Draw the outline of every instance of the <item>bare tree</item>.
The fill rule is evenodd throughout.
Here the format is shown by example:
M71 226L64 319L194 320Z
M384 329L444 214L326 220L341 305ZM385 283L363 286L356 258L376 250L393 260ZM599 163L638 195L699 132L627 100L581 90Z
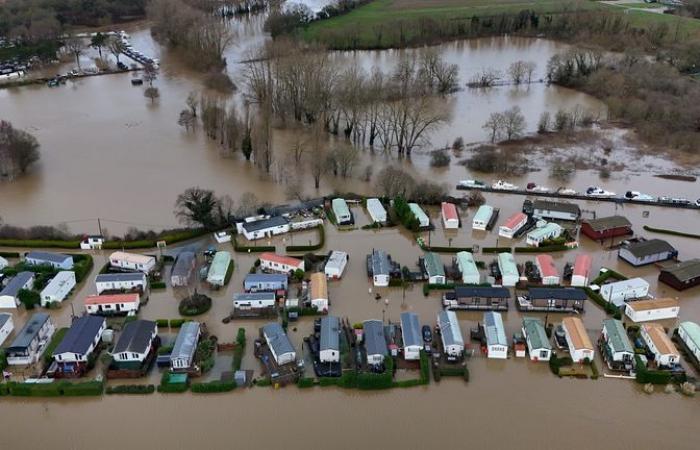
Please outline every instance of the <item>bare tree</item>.
M119 63L120 55L123 54L126 49L125 45L119 36L114 36L107 42L107 47L110 52L115 58L118 64Z
M505 116L501 113L491 113L489 117L482 127L484 129L488 131L489 135L489 139L491 143L494 143L501 138L500 137L503 132L503 130L505 123Z
M520 60L510 63L508 70L508 74L512 81L515 85L519 85L525 81L527 76L527 62Z
M146 63L143 67L143 80L147 82L149 86L152 86L154 81L157 79L157 70L152 63Z
M310 158L309 162L310 166L310 172L314 181L314 188L319 190L321 178L327 167L327 154L322 141L322 134L323 132L321 123L315 123L312 128L312 132L310 150Z
M415 179L409 174L402 169L391 166L387 166L380 171L377 177L376 184L376 190L378 194L386 197L393 198L400 196L407 198L414 190L416 183Z
M525 118L521 110L517 105L503 112L504 123L503 121L503 127L505 134L507 140L511 140L521 136L525 129Z
M260 206L260 202L255 194L251 192L244 192L241 196L238 202L238 207L236 210L236 215L240 217L246 217L251 216L256 214Z
M185 127L186 131L190 131L190 128L194 129L196 118L192 115L191 111L185 109L181 111L178 120L178 125Z
M491 68L484 68L472 76L472 77L468 83L468 87L479 88L492 87L495 83L501 76L500 72L498 70Z
M532 78L534 73L536 69L536 63L531 61L525 63L525 66L527 83L530 84L532 83Z
M145 89L144 94L145 97L150 99L153 104L160 96L160 93L158 88L156 87L150 86Z
M85 48L85 44L82 39L78 37L71 32L65 40L65 45L68 51L74 55L79 70L81 70L80 58Z
M36 138L30 133L20 130L14 128L10 122L0 120L0 176L7 176L11 179L18 174L24 174L32 164L39 160L40 156L39 149L39 144Z
M357 148L351 145L343 144L338 144L332 151L329 156L329 163L335 175L338 175L344 178L352 176L353 171L359 160L359 153Z
M193 91L188 94L187 100L186 98L186 104L190 111L190 112L193 117L197 117L197 109L198 101L196 93Z

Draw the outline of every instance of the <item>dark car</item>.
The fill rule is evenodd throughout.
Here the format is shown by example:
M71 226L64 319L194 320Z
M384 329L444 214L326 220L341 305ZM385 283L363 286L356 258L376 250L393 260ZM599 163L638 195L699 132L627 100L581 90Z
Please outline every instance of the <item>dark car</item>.
M432 334L430 326L426 325L425 324L422 328L422 333L424 342L428 344L432 342Z

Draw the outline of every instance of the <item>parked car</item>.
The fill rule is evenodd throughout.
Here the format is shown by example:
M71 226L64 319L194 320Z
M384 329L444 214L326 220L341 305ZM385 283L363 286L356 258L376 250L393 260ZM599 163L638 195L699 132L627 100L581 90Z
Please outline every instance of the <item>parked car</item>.
M426 344L430 344L432 341L432 334L430 326L426 325L422 326L422 331L423 339Z

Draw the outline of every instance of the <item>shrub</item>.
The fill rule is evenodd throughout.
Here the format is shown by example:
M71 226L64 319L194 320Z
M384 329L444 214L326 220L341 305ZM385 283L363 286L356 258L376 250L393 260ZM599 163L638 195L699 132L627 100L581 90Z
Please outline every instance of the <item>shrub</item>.
M179 313L183 316L193 316L202 314L208 311L212 305L212 299L206 295L195 293L181 300L179 306Z
M657 385L666 385L671 381L672 375L670 372L654 370L649 370L644 364L639 356L635 355L635 363L636 367L635 370L636 374L635 379L637 383L644 384L650 383Z
M7 366L7 360L6 353L4 349L0 349L0 371L3 371Z
M146 385L126 385L108 386L106 389L106 394L110 395L113 394L150 394L154 393L156 388L153 384L148 384Z
M420 227L420 223L411 210L409 206L407 201L402 197L395 197L393 204L393 210L399 222L406 228L411 231L418 231Z
M102 395L104 388L103 382L99 381L76 382L62 381L56 381L52 383L30 383L8 382L7 387L9 395L27 397L48 397L71 396L97 396Z
M193 383L191 386L191 391L194 393L213 393L228 392L234 390L237 386L235 381L224 381L217 380L203 383Z
M166 283L162 281L157 281L159 282L153 282L150 284L150 288L153 290L167 289L166 288Z
M312 378L307 377L303 377L298 380L297 385L300 388L310 388L314 386L314 379Z
M74 264L73 271L75 272L76 282L79 283L89 274L93 266L93 259L91 255L87 254L71 254L72 258L73 256Z
M180 328L182 325L184 323L188 320L186 319L171 319L169 322L169 327L172 328Z
M197 347L195 355L195 359L200 367L202 372L205 373L212 369L215 363L214 354L215 348L215 341L211 339L205 339L200 341Z
M156 319L155 321L157 326L160 328L165 328L169 327L169 321L166 319Z
M449 166L451 159L449 154L443 150L438 150L431 153L431 159L430 163L431 167L444 167Z
M39 292L31 290L25 289L21 289L18 294L18 298L20 302L24 305L27 310L31 310L35 308L35 306L40 305L41 299Z

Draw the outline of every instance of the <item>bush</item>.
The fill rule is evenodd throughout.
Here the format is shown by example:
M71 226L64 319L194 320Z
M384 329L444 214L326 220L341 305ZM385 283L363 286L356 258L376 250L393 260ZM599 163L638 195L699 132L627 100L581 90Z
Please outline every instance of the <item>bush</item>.
M150 284L150 288L153 290L167 289L166 288L166 283L162 281L157 281L159 282L153 282Z
M635 361L636 367L635 369L636 375L635 379L637 383L644 384L650 383L656 385L665 385L672 381L672 375L670 372L654 370L649 370L643 363L639 356L635 356Z
M552 353L549 362L549 366L552 373L558 376L560 369L564 366L568 366L573 364L573 360L569 356L561 357L557 357L556 354Z
M0 349L0 371L3 371L7 366L7 360L6 353L4 349Z
M195 293L181 300L179 306L179 313L183 316L196 316L204 313L211 309L212 303L212 299L206 295Z
M80 247L80 240L52 240L26 239L0 239L0 247L16 247L39 248L49 248L72 249L76 249Z
M430 163L431 167L444 167L449 166L451 159L449 154L443 150L438 150L431 153L431 159Z
M27 310L31 310L35 308L35 306L40 305L41 299L39 292L31 290L25 289L21 289L18 294L18 298L20 302L24 305Z
M235 381L222 381L217 380L203 383L193 383L191 386L191 391L194 393L213 393L228 392L234 390L237 386Z
M74 270L76 278L76 283L79 283L85 279L85 278L90 272L93 266L93 259L91 255L87 254L70 254L73 258L74 262L73 272Z
M228 284L233 274L235 265L233 259L231 259L225 276L224 285Z
M407 201L402 197L395 197L393 204L393 210L399 222L407 229L414 232L418 231L420 227L420 223L411 210L409 206Z
M126 385L108 386L105 393L109 395L114 394L150 394L154 393L156 388L152 383L147 385Z
M29 383L7 382L7 390L9 395L27 397L49 397L72 396L97 396L102 395L104 388L104 384L99 381L77 382L76 383L65 381L55 381L51 383Z
M297 386L300 388L310 388L314 386L314 380L313 378L305 377L301 377L297 382Z
M201 369L202 373L206 373L214 367L215 361L214 357L215 345L215 340L211 339L204 339L199 342L195 355L195 360Z
M155 321L157 326L160 328L165 328L169 327L169 321L166 319L156 319Z
M186 319L171 319L169 322L169 327L172 328L179 328L188 320Z
M607 301L598 293L594 291L588 287L583 287L584 290L589 298L602 308L608 314L613 316L617 316L621 317L620 309L613 304Z

